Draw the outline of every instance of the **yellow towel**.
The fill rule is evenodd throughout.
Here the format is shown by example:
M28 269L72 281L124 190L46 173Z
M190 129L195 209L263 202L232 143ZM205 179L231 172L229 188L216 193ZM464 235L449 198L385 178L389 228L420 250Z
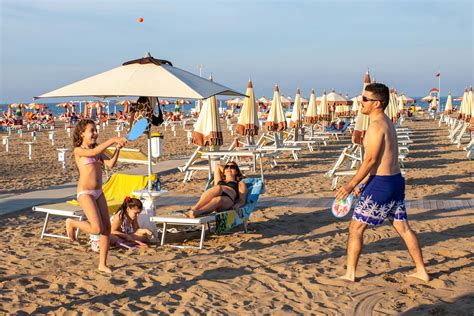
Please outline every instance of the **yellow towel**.
M137 196L132 195L132 191L141 190L147 187L148 181L148 176L133 175L117 174L113 174L110 178L102 187L104 194L106 198L110 214L114 214L123 202L126 196L135 197ZM72 200L67 202L67 203L75 205L79 205L78 200ZM155 175L152 175L152 181L154 181L156 177Z

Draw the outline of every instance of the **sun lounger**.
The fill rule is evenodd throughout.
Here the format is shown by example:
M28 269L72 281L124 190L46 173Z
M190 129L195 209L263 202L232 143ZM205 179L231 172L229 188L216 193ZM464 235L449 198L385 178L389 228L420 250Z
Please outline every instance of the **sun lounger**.
M183 214L174 212L170 214L150 217L150 221L158 224L162 224L162 229L161 246L165 245L168 225L189 226L195 226L199 227L201 231L199 247L176 245L168 245L172 247L183 248L193 248L202 249L204 245L206 225L211 232L211 223L215 223L215 232L219 234L227 231L240 225L244 225L244 230L247 231L247 225L250 214L254 211L260 195L264 190L264 185L261 178L246 178L242 181L247 184L248 191L246 199L246 204L241 208L242 218L233 210L216 213L196 218L186 218ZM212 178L208 183L212 182Z
M65 203L47 204L49 205L36 206L32 208L33 211L46 213L46 217L42 229L40 238L42 239L44 236L67 239L68 237L65 235L60 235L49 233L47 231L47 227L51 216L58 216L79 219L77 220L82 220L85 215L79 205L74 205L64 202ZM79 230L76 230L76 239L79 234Z

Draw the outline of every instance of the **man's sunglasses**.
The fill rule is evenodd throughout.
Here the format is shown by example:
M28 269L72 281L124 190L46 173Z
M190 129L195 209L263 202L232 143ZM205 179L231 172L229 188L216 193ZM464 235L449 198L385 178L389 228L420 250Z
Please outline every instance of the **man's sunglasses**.
M237 166L232 164L230 165L225 165L224 168L225 169L237 170Z
M381 100L374 99L370 99L364 96L362 96L362 100L363 102L367 102L372 101L372 102L379 101L381 102Z

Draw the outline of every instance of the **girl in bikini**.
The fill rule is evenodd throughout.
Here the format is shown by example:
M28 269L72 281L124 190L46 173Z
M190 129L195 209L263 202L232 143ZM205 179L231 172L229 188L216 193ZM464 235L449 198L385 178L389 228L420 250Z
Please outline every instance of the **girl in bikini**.
M214 211L218 212L227 210L231 208L238 210L245 204L247 191L247 187L244 182L240 181L244 178L238 166L235 162L228 162L225 166L220 165L216 166L214 174L214 187L208 190L203 194L198 202L189 212L185 213L185 217L194 218Z
M115 165L119 155L119 151L127 142L125 138L114 137L101 144L97 144L97 139L98 135L95 123L91 120L85 119L78 122L75 128L73 135L74 156L79 172L77 200L87 217L88 221L80 221L69 219L66 220L66 228L68 236L73 242L75 239L75 230L79 229L90 234L100 234L99 247L99 271L112 273L106 262L109 245L111 226L108 208L106 200L102 190L102 165L111 168ZM116 149L113 155L110 159L103 153L105 149L115 144Z
M138 216L143 209L142 203L139 199L126 197L123 203L111 218L112 225L110 243L114 245L132 244L134 246L147 246L146 244L154 234L150 230L138 227Z

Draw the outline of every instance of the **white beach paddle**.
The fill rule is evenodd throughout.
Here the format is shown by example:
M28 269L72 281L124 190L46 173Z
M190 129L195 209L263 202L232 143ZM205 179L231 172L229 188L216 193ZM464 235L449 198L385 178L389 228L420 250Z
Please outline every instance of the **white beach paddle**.
M347 215L350 211L352 206L352 203L354 199L352 193L347 196L347 198L341 200L336 198L333 203L332 206L331 210L333 215L337 218L342 218Z
M145 131L148 125L148 121L147 118L142 118L135 123L128 134L127 133L126 139L129 141L133 141L139 138Z

